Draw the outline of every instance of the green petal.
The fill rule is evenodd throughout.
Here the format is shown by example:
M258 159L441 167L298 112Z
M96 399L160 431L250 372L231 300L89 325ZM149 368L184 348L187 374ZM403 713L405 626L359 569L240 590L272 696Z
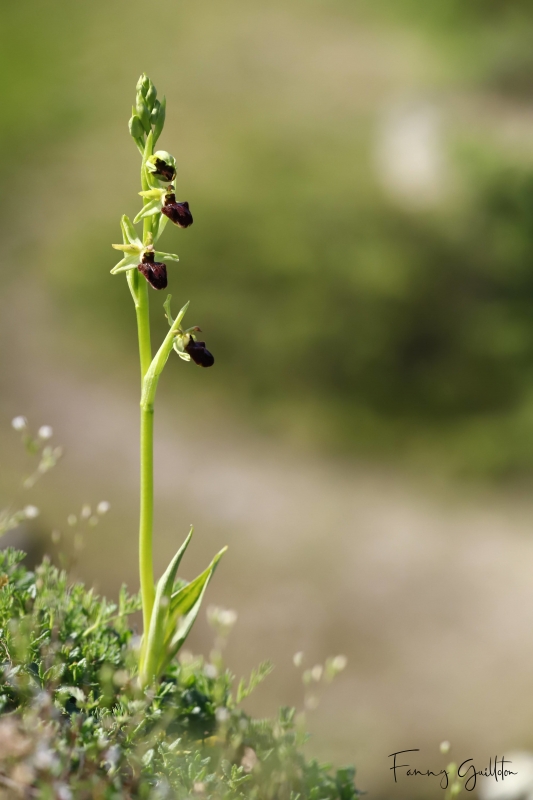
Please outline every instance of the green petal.
M156 251L155 254L156 260L164 261L167 260L175 261L179 261L179 257L177 255L158 251Z
M165 192L158 188L154 188L149 190L145 190L138 193L141 196L148 199L161 199L166 192Z
M136 255L140 254L143 249L142 243L138 240L138 244L112 244L112 248L117 249L115 250L120 250L131 255Z

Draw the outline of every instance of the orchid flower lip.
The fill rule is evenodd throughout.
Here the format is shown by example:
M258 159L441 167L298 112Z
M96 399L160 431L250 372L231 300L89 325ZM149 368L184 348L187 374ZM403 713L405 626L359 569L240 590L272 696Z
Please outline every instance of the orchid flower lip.
M207 350L205 342L195 340L190 334L188 343L184 347L185 351L189 354L192 360L199 366L206 368L212 366L215 360L213 355Z

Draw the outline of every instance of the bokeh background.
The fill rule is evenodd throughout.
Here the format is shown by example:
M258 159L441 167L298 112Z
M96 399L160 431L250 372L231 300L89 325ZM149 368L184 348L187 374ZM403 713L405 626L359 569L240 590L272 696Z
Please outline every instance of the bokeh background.
M85 538L74 572L111 596L123 581L136 588L137 438L138 378L135 321L125 279L109 276L120 215L137 211L139 157L126 131L137 78L145 70L169 103L162 145L178 158L178 200L189 200L195 221L191 230L166 230L163 248L180 253L181 264L169 267L174 304L191 299L190 324L200 324L218 362L210 371L172 360L161 383L157 416L156 570L163 569L193 520L198 531L185 568L190 578L223 543L231 546L209 590L209 602L236 609L240 617L226 653L229 665L239 676L265 657L274 659L276 670L249 704L254 713L273 714L279 704L303 705L301 674L291 659L300 650L307 668L341 652L350 663L309 718L311 754L358 767L358 785L376 799L441 796L435 784L391 783L389 752L420 746L426 769L444 765L437 744L449 738L456 758L475 757L480 766L513 748L533 748L533 84L533 4L528 0L227 0L222 5L203 0L91 0L26 0L1 4L0 247L0 382L0 506L35 503L42 513L18 535L32 553L69 551L74 535L65 520L87 503L109 500L113 510ZM30 493L19 486L29 467L10 419L25 413L33 426L49 423L66 456ZM192 650L208 653L213 637L202 619L189 642ZM151 292L154 341L166 330L161 296ZM60 545L51 544L51 530L62 532Z

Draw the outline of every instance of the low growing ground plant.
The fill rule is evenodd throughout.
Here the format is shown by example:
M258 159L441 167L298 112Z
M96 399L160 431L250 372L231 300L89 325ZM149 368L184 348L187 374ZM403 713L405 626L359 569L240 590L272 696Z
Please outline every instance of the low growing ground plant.
M178 569L192 535L192 529L158 582L154 581L152 558L153 520L153 416L158 380L172 351L204 368L212 366L215 360L199 337L199 327L182 328L188 302L173 319L168 295L163 305L170 331L153 357L150 339L149 290L167 288L167 262L178 257L154 249L168 220L184 229L194 222L187 202L175 201L176 161L167 151L154 149L164 127L165 100L159 101L154 84L144 75L140 78L129 130L141 154L141 193L143 206L133 221L124 215L121 221L123 257L111 273L125 273L137 316L141 372L141 469L139 546L140 592L134 596L123 586L117 602L110 602L70 578L68 569L56 567L48 556L33 570L24 565L24 553L11 547L0 551L0 798L103 798L110 800L130 798L253 798L269 800L351 800L356 797L353 768L335 771L305 758L301 748L306 739L302 715L283 707L274 720L253 720L240 705L272 669L269 663L260 664L247 681L236 682L221 658L225 638L235 619L233 612L210 608L207 615L218 637L208 660L183 652L182 647L196 619L208 584L225 549L190 583L178 578ZM12 420L30 454L37 458L37 467L23 485L28 489L61 458L61 449L50 445L51 428L43 425L33 437L24 416ZM330 681L346 664L341 656L303 672L308 710L318 702L312 685ZM94 513L88 505L69 519L77 546L80 521L93 526L110 507L102 500ZM0 513L0 535L39 514L35 507L27 504L22 510ZM143 632L137 636L128 618L142 610ZM53 531L52 539L57 545L61 533ZM134 227L142 222L142 234Z

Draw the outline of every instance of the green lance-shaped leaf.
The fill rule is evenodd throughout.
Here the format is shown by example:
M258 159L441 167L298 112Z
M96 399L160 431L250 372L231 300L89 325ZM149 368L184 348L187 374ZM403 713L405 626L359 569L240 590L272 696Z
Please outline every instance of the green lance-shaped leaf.
M173 594L171 598L169 618L167 624L167 634L165 638L165 646L167 663L174 657L185 641L196 619L206 590L210 580L220 560L228 548L224 547L214 558L209 567L194 580Z
M164 644L170 611L172 593L179 565L192 537L193 531L192 527L186 539L170 563L167 569L157 584L156 594L147 639L143 644L140 669L141 682L144 686L159 675L159 665L164 659Z

